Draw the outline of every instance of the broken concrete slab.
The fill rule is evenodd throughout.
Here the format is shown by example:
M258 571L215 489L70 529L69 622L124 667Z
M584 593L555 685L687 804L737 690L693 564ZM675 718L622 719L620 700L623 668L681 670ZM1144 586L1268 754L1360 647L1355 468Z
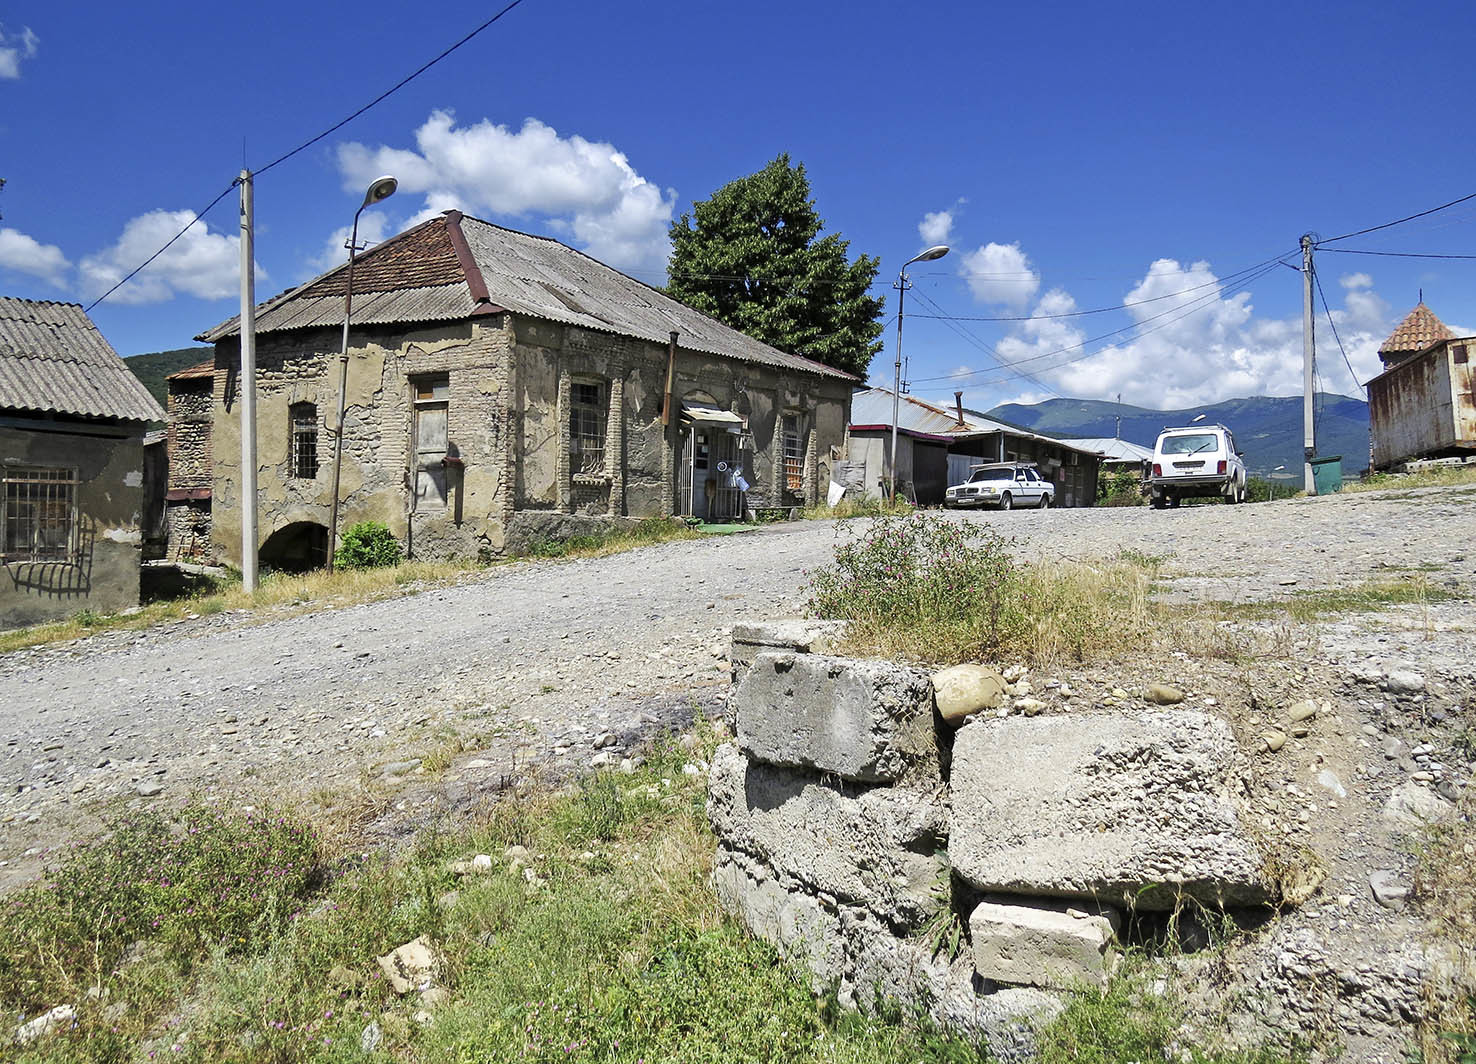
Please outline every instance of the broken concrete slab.
M996 982L1056 989L1074 989L1083 986L1104 986L1117 963L1116 934L1120 920L1115 911L1105 908L1092 912L1058 903L1030 903L1023 900L986 900L975 907L969 921L974 962L979 975Z
M819 994L827 991L845 969L845 950L838 913L815 896L789 887L761 861L720 844L715 861L712 882L720 906L739 919L754 935L776 947L784 957L810 971L812 988Z
M1259 905L1276 901L1277 887L1266 875L1262 852L1244 824L1232 791L1237 774L1235 740L1227 722L1194 710L1166 709L1132 714L1097 713L982 719L959 731L952 754L950 856L957 874L981 890L1014 894L1091 898L1120 906L1165 910L1189 896L1207 905Z
M729 846L759 857L816 890L868 908L899 927L915 927L940 909L947 886L947 858L939 853L946 841L947 821L940 788L928 793L823 781L801 771L750 761L734 744L720 746L712 759L708 814L715 833Z
M763 652L834 653L845 636L849 622L837 620L780 619L769 621L740 622L733 625L731 636L730 662L733 686L737 686L758 654Z
M754 758L771 764L818 770L858 782L895 782L904 779L939 779L941 771L935 731L932 688L926 673L887 662L785 652L760 652L733 696L739 745Z
M931 679L934 689L936 706L943 720L956 726L973 714L1001 706L1007 694L1008 684L999 670L980 664L965 663L933 672Z

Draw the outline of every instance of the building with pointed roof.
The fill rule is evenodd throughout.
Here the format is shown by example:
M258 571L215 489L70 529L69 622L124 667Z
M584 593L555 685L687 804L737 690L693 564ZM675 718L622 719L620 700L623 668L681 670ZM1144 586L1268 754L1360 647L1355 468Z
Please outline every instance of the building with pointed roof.
M497 556L529 539L568 534L598 519L682 515L704 520L736 520L755 510L812 503L844 438L852 376L761 343L552 238L524 234L450 210L374 247L355 259L339 528L367 519L386 522L412 556ZM260 505L263 565L304 566L322 562L326 547L347 269L342 266L262 304L256 312ZM197 337L214 344L212 538L217 554L234 561L239 541L239 324L234 318Z
M1371 468L1384 471L1411 460L1476 453L1476 384L1469 361L1476 350L1476 337L1462 337L1445 325L1421 300L1378 350L1385 370L1367 383L1370 421Z
M79 305L0 296L0 569L0 628L28 625L68 616L84 608L107 613L138 604L143 506L143 440L149 421L163 419L163 412Z

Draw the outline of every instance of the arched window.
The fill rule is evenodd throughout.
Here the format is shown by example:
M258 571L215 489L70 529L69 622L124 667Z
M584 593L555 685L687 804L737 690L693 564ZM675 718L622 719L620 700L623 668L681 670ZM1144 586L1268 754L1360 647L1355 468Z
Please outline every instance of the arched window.
M290 434L290 468L292 477L300 479L316 479L318 472L318 424L315 403L293 403L289 408Z

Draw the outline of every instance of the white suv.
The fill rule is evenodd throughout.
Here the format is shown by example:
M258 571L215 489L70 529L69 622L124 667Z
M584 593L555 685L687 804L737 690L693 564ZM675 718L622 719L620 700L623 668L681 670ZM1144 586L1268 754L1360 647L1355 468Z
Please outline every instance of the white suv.
M1159 436L1154 451L1150 484L1152 505L1156 508L1178 505L1182 498L1220 496L1230 504L1245 502L1247 473L1241 453L1237 451L1232 433L1220 424L1166 429Z

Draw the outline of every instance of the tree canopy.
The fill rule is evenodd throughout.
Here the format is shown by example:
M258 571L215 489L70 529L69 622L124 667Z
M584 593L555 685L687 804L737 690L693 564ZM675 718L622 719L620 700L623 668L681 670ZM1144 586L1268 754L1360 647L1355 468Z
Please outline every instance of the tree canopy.
M883 299L867 294L878 270L879 258L863 255L848 261L849 242L834 233L820 236L824 223L816 210L803 164L793 165L783 153L758 172L729 182L670 225L669 295L761 341L864 378L872 357L881 349Z

